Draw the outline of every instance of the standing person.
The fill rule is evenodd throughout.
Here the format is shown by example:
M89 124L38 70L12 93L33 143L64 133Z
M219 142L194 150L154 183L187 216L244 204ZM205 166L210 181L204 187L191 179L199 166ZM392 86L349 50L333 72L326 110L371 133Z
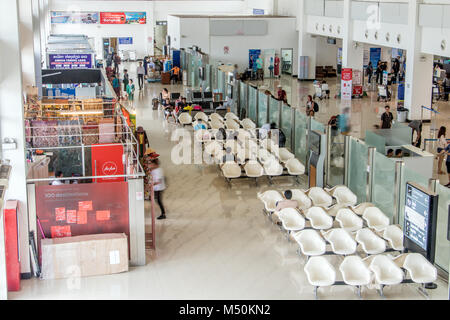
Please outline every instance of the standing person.
M171 82L172 80L174 84L177 84L179 82L180 78L181 69L179 67L175 66L170 70L171 74Z
M126 69L124 69L123 82L123 88L124 92L127 92L127 87L129 83L129 77L128 70Z
M116 75L114 73L113 77L112 86L117 97L117 99L121 99L121 89L120 82Z
M401 57L398 57L394 59L393 65L392 67L395 79L397 81L398 74L400 70L400 62L399 58Z
M148 76L148 68L149 60L147 56L144 58L143 65L145 72L145 76Z
M64 185L64 182L61 180L55 180L50 184L53 186ZM55 178L63 178L63 172L61 171L57 171L55 175Z
M270 59L270 64L268 68L270 73L270 78L273 78L274 76L274 59L272 56Z
M370 84L372 80L373 72L373 68L372 63L370 60L366 70L368 78L368 83Z
M262 60L261 55L259 55L257 61L256 59L257 69L257 76L258 80L264 80L264 75L263 62L263 58Z
M160 168L160 164L158 159L156 159L152 161L150 165L151 175L153 179L153 186L155 198L161 210L161 215L156 219L161 220L166 219L166 212L163 203L162 199L164 190L166 189L166 187L163 170Z
M444 174L443 170L442 169L442 164L446 154L445 150L448 144L447 142L446 135L446 127L442 126L439 131L438 134L438 145L437 149L438 167L438 174L440 175Z
M142 126L139 126L136 131L135 136L138 143L139 149L139 158L143 157L146 152L146 147L150 147L148 138L146 132L143 128Z
M238 65L236 64L235 63L233 73L233 77L234 81L238 80Z
M449 101L450 85L450 73L445 75L447 76L446 77L443 84L444 88L444 99L445 101Z
M252 80L256 79L257 81L257 73L258 69L256 61L252 55Z
M139 90L141 90L143 89L144 81L145 69L142 64L142 62L139 62L139 66L137 68L138 82L139 86Z
M278 54L275 54L274 65L274 74L276 78L280 77L280 66L281 62L279 57Z
M384 129L389 129L392 127L392 123L394 118L392 113L390 111L390 106L387 105L385 108L385 112L382 114L381 119L381 128Z
M121 59L119 55L115 53L114 56L114 70L116 73L117 75L119 72L119 66L121 63Z
M307 116L314 116L316 112L319 112L319 107L317 103L317 102L314 101L312 96L308 94L306 108L306 112Z
M376 74L376 83L378 84L382 84L382 72L381 61L378 61L377 67L375 72Z
M445 184L446 187L450 188L450 143L444 150L447 156L446 160L446 164L448 176L449 182L446 186Z
M131 80L130 78L129 83L127 86L127 90L126 90L128 95L128 99L131 105L133 105L134 98L135 86L132 79Z
M287 103L287 94L285 90L283 89L281 85L279 85L278 88L277 95L277 99L279 100Z

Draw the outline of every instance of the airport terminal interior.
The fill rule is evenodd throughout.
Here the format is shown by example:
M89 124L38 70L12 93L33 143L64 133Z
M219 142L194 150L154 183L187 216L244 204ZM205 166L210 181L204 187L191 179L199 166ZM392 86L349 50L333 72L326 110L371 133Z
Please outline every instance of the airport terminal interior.
M450 6L449 0L211 0L159 1L137 0L0 0L0 140L2 144L0 175L0 300L133 300L449 300L450 232Z

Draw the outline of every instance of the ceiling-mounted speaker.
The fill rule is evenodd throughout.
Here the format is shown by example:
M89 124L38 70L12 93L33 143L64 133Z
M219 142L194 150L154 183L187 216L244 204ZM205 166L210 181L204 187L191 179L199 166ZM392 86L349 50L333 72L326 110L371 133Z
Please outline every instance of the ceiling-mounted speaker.
M445 39L441 41L441 50L445 50L446 48L446 43Z

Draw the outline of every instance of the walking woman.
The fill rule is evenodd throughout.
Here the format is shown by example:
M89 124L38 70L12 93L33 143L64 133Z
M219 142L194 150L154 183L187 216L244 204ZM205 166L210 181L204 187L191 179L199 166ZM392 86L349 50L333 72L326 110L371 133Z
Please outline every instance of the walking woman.
M442 126L439 131L438 134L438 145L437 150L438 156L437 154L438 162L438 174L440 175L444 174L442 167L443 161L446 155L445 148L446 150L447 145L448 145L446 137L446 127Z
M135 86L132 79L130 79L126 89L128 95L128 99L130 104L133 105L134 98Z
M154 191L155 199L159 206L161 211L161 215L156 219L161 220L166 219L166 212L162 200L163 192L166 188L163 170L160 168L158 159L156 159L152 161L150 165L151 175L153 179L153 187Z

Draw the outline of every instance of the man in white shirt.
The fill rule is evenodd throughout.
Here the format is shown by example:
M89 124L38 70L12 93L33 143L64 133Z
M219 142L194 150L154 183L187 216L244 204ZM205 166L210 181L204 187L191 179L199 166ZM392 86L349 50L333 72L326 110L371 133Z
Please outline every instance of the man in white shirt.
M165 209L162 200L162 196L163 192L166 188L163 170L160 168L158 159L154 159L150 165L151 173L153 180L153 186L155 198L161 210L161 215L156 219L161 220L166 219Z
M139 86L139 90L142 90L144 82L145 68L143 66L142 62L139 62L139 66L137 68L138 82Z
M61 180L54 180L51 185L55 186L60 185L64 185L64 182ZM57 171L55 175L55 178L63 178L63 173L61 171Z

